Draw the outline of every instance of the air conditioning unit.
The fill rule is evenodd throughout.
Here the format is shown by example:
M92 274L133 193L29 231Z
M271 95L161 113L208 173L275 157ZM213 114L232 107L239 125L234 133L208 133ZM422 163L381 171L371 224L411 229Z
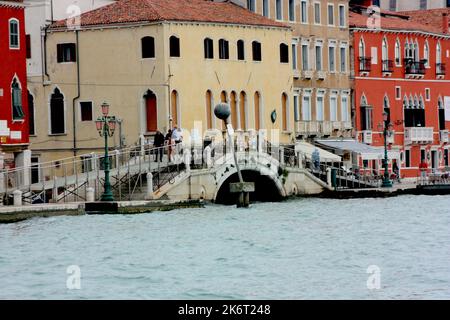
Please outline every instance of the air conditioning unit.
M372 131L366 130L368 131L363 131L363 143L370 144L372 144L373 141L372 136Z
M441 130L440 133L440 139L441 143L448 143L449 141L449 131L447 130Z

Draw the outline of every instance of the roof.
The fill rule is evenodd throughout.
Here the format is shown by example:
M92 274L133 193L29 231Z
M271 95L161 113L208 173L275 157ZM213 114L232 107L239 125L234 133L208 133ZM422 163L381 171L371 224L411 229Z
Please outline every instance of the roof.
M312 159L312 155L315 150L319 152L320 161L323 162L341 162L342 158L341 157L337 155L322 149L318 147L303 141L298 141L295 145L295 151L298 152L302 152L308 159Z
M150 22L173 21L186 22L202 22L262 26L289 28L289 26L264 17L230 2L213 2L205 0L120 0L112 4L84 13L80 16L81 26L86 26L84 27ZM66 20L62 20L53 24L50 28L66 28Z
M450 8L443 8L439 9L422 10L410 11L400 12L409 16L412 21L428 26L433 26L437 28L442 30L443 22L443 15L446 14L450 16Z
M387 30L418 31L444 35L442 28L442 12L438 21L431 21L431 19L422 19L418 18L421 14L427 17L426 13L431 10L420 10L422 11L417 11L413 14L407 13L409 12L394 13L387 11L381 11L381 29ZM364 28L368 29L369 15L366 13L361 13L351 10L349 14L349 22L350 28Z
M384 157L384 148L380 147L376 147L359 142L355 140L317 140L316 143L320 146L328 147L335 150L348 151L354 152L360 155L362 159L366 160L370 160L381 159ZM388 155L389 159L394 159L399 157L398 151L394 150L389 150Z

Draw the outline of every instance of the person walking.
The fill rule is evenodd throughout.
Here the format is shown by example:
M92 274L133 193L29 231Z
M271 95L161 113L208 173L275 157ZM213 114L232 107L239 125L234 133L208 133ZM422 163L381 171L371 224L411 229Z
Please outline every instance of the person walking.
M173 144L172 139L172 131L173 130L169 129L165 137L165 145L167 146L168 150L168 161L171 162L172 160L172 148Z
M154 147L156 148L155 151L155 162L162 162L163 159L165 138L161 131L157 130L154 139Z

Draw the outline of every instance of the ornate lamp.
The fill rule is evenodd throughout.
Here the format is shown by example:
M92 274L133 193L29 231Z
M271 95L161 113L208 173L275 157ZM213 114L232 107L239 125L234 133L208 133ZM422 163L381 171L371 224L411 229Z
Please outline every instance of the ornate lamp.
M103 116L106 116L104 117L108 116L109 112L109 107L110 107L108 103L107 102L103 102L103 105L102 103L101 108Z

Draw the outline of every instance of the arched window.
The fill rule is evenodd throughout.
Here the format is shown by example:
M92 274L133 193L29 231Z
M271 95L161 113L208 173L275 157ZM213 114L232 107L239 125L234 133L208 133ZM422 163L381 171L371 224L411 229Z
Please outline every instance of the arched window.
M222 91L220 96L222 104L223 103L227 103L228 101L228 96L226 91Z
M405 94L403 101L403 108L405 109L409 108L409 102L407 97Z
M262 60L261 43L253 40L252 45L253 61L260 61Z
M20 44L19 37L19 21L16 19L10 19L9 22L9 47L12 48L16 49L19 48Z
M155 42L153 37L148 36L141 38L142 57L143 59L148 58L155 58Z
M418 61L420 60L420 56L419 47L417 39L416 40L414 44L413 55L413 57L414 61Z
M282 129L283 131L287 131L288 129L288 121L287 108L288 98L286 93L283 93L281 98L282 106Z
M247 96L245 92L243 91L241 91L239 99L239 110L240 118L239 125L240 129L245 131L247 127L246 126L246 112Z
M430 57L429 52L429 46L428 41L425 41L424 48L424 55L423 59L426 60L425 63L426 67L429 67L430 65L430 60L429 62Z
M404 50L404 53L405 59L412 59L413 55L412 57L412 51L410 46L409 41L410 40L406 39Z
M28 111L29 131L29 135L34 135L36 134L35 127L35 113L34 102L34 98L28 90Z
M50 134L65 134L65 116L64 99L63 95L58 88L55 88L54 92L51 96L50 103Z
M22 91L20 86L16 78L14 78L11 86L12 108L13 120L19 120L24 119L25 116L23 111L22 98Z
M177 127L180 126L179 119L178 120L179 111L178 113L179 107L179 96L177 91L175 90L173 90L171 96L171 111L172 127L177 126Z
M389 124L391 121L391 117L390 104L389 99L387 95L385 95L383 103L384 111L387 115L387 120Z
M245 60L245 45L243 40L238 40L237 43L237 59L240 60Z
M221 39L219 41L219 59L229 59L229 43L227 40Z
M279 45L280 51L280 62L283 63L289 63L289 46L283 43Z
M231 118L231 122L234 129L237 129L238 127L238 118L237 99L237 95L235 91L232 91L230 95L230 100Z
M261 128L261 97L259 92L255 92L254 96L254 100L255 124L255 130L260 130Z
M207 90L206 95L206 115L207 125L207 129L212 129L213 120L212 116L213 112L212 114L213 99L212 94L210 90Z
M361 124L361 130L372 130L373 126L373 107L369 105L366 96L363 94L360 99L360 104Z
M204 55L205 59L213 59L214 57L213 40L209 38L205 38L204 41Z
M389 59L388 50L388 43L386 38L383 38L382 45L382 60L385 61Z
M444 105L442 99L442 97L439 97L438 99L438 103L439 121L439 130L444 130L446 129L446 125L445 112Z
M170 57L180 57L180 40L179 38L175 36L171 36L169 40L170 52Z
M442 75L445 70L443 65L442 64L442 51L441 44L438 40L438 42L436 46L436 71L437 75Z
M365 44L363 39L362 36L359 42L359 57L364 58L365 56Z
M158 129L157 118L157 98L155 94L150 90L147 90L147 91L144 96L145 107L146 121L146 131L149 132L154 132Z
M397 37L395 45L395 62L397 66L401 65L401 46L400 41Z

